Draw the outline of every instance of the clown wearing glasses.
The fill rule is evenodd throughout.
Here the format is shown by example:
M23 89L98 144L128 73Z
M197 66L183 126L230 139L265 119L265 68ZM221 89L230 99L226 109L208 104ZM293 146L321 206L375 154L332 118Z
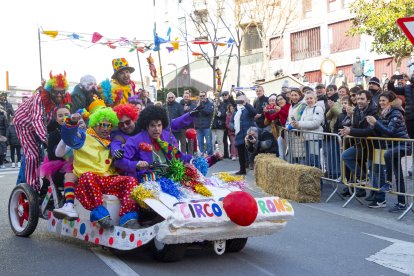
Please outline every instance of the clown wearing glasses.
M100 107L90 115L89 120L88 127L86 131L79 129L80 114L73 114L62 127L61 135L64 142L73 149L74 155L74 168L73 173L79 178L78 183L75 187L75 195L84 208L91 211L90 217L92 222L97 221L103 228L107 229L113 227L113 222L108 211L103 205L103 194L109 194L117 196L122 204L119 212L120 220L119 226L130 228L138 228L138 215L136 211L136 204L130 197L132 189L138 184L136 178L125 176L119 176L113 166L113 160L111 155L109 146L111 142L110 137L112 129L118 126L119 122L116 114L111 108L105 107Z

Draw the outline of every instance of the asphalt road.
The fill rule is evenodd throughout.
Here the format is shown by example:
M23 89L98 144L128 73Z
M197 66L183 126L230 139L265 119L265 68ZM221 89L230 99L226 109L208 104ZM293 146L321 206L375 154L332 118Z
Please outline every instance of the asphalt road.
M189 249L184 259L176 263L160 263L154 260L148 250L141 249L126 255L116 256L100 247L70 238L65 238L46 232L46 221L41 220L38 227L30 238L15 237L8 223L7 207L9 195L15 183L18 171L2 170L0 177L0 275L162 275L346 275L403 275L400 271L414 276L414 213L410 213L401 221L396 220L397 215L388 213L384 210L372 210L353 201L347 208L341 208L343 201L338 197L334 197L329 203L303 204L293 203L295 215L283 231L275 235L254 238L250 238L244 250L238 253L216 256L212 249ZM212 170L233 171L237 170L237 162L223 161ZM260 190L250 184L251 191L256 195L263 194ZM324 198L329 193L330 189L327 185L323 190ZM253 179L251 170L247 176L250 183Z

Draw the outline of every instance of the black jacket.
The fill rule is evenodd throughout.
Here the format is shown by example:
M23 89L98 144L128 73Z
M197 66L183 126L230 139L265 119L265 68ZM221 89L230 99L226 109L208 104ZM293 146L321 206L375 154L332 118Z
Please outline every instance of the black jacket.
M6 136L8 140L7 142L9 145L16 146L20 145L20 141L19 141L16 130L14 126L15 125L9 125L6 132Z
M376 105L372 100L365 110L360 110L357 106L354 110L351 127L350 130L350 134L351 136L360 137L367 137L374 136L375 134L374 128L370 126L366 119L366 116L373 116L378 119L377 112L377 107Z
M226 119L226 107L224 103L222 101L217 108L212 127L212 129L225 129Z
M183 106L179 103L175 101L171 103L167 102L164 106L168 113L169 119L172 120L181 116L184 114Z
M407 120L414 120L414 86L413 84L407 85L404 87L395 87L393 82L390 81L388 84L388 90L392 91L398 95L402 95L405 96L405 115Z
M375 129L379 136L391 138L404 138L409 139L407 129L404 118L404 112L401 107L397 105L392 107L384 116L380 116L375 125Z
M0 112L0 135L5 136L6 136L6 132L8 127L8 121L7 116L5 112Z
M7 114L7 118L9 119L11 118L9 117L14 115L14 111L13 106L7 101L3 101L5 102L0 102L0 104L4 110L5 110Z
M198 129L206 129L210 128L210 126L213 114L213 104L208 99L207 101L202 103L203 108L197 114L194 119L195 128Z
M261 114L262 116L255 120L257 127L261 128L265 128L264 121L265 119L263 109L264 111L264 108L268 102L268 97L264 96L260 97L262 98L256 98L254 102L253 106L255 109L257 114Z

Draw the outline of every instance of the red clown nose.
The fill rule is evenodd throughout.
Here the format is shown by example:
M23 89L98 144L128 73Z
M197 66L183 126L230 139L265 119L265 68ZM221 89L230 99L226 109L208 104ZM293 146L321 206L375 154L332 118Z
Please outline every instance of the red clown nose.
M255 220L258 213L258 209L257 204L255 200L251 195L246 192L242 191L238 191L228 194L223 200L223 207L231 221L238 225L243 226L248 226L252 224Z
M196 130L194 128L191 128L187 129L185 134L187 139L192 140L196 139Z

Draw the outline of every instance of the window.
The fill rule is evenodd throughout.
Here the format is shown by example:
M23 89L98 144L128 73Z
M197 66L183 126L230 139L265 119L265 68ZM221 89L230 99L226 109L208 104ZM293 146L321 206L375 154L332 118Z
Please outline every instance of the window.
M311 17L312 7L312 0L302 0L302 5L303 17L308 18L306 17Z
M360 46L360 35L354 36L347 36L346 34L352 26L352 21L350 20L335 23L328 26L330 41L330 49L331 53L341 52L347 50L358 49Z
M262 48L262 42L260 36L258 32L258 27L259 29L262 27L258 26L249 26L244 30L243 39L243 43L244 51L248 52L249 51Z
M326 0L328 1L327 6L328 4L328 12L332 12L337 11L341 9L343 4L342 1L344 0Z
M271 60L284 58L283 57L284 55L283 46L283 38L281 37L275 37L270 39L269 52L270 58Z
M321 83L322 81L322 72L320 70L316 70L316 71L305 72L305 76L306 78L309 83Z
M310 29L294 33L291 34L291 61L306 59L307 58L319 56L321 55L320 27Z

